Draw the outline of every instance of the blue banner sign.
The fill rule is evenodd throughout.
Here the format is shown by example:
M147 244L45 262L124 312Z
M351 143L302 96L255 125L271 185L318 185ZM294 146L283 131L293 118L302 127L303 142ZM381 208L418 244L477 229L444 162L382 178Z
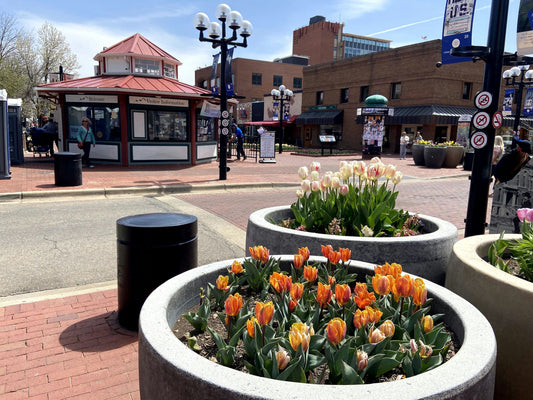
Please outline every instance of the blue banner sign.
M449 64L467 61L471 61L471 57L455 57L450 54L451 49L471 45L471 38L472 24L475 6L475 0L446 0L446 6L443 26L442 43L442 51L441 60L442 64Z

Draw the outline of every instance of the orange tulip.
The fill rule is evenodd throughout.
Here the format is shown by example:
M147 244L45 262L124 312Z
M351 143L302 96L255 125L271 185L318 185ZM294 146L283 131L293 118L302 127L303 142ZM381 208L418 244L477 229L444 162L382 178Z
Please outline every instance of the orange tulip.
M394 335L395 331L395 327L394 323L391 320L387 320L383 322L379 328L379 329L386 337L390 337Z
M238 274L243 272L244 270L241 263L238 261L236 260L232 263L231 268L231 272L235 274Z
M365 326L369 323L369 319L368 310L364 309L366 310L357 309L354 314L353 322L356 329L360 329Z
M328 283L330 286L334 286L336 282L336 278L333 276L329 276L328 274Z
M290 291L292 284L292 277L276 272L274 272L270 277L269 281L273 288L279 293L286 292Z
M256 302L255 311L255 315L259 324L262 326L266 325L270 323L273 317L274 309L273 303L274 302L270 301L266 303L260 302Z
M434 324L433 318L431 316L427 315L428 316L424 315L421 321L421 323L422 327L425 333L427 333L433 330Z
M292 312L293 312L297 305L298 305L298 301L296 301L292 299L289 302L289 311Z
M296 254L295 256L294 254L293 264L296 269L301 269L304 263L304 257L300 254Z
M337 251L333 251L333 250L329 252L327 257L329 261L332 265L334 265L338 264L341 259L341 253Z
M291 298L296 301L300 300L303 295L303 293L304 287L302 283L294 283L291 288L290 291Z
M404 297L408 297L411 295L413 288L413 280L408 274L400 276L395 280L395 293L399 296Z
M243 305L243 300L240 294L238 293L233 294L235 295L229 295L225 302L225 311L228 316L233 316L231 317L238 315Z
M356 283L354 291L354 299L357 305L361 309L363 309L369 305L376 300L374 293L369 293L367 285L364 283Z
M419 306L422 306L427 300L427 290L425 286L424 282L421 278L417 278L414 280L413 289L413 302Z
M262 246L257 246L253 247L249 247L249 250L252 258L264 264L268 261L269 257L269 250L266 248Z
M247 330L248 334L251 338L254 338L255 336L255 323L257 323L258 322L256 318L252 316L251 318L247 320L246 325Z
M385 339L386 337L384 333L381 330L377 329L374 330L374 327L371 327L369 332L368 337L369 343L378 343Z
M396 278L401 275L402 272L402 268L400 264L396 264L396 263L391 264L385 263L385 264L380 266L378 265L375 266L374 270L376 274L385 275L391 275L395 278Z
M318 271L316 267L313 267L308 265L304 267L304 277L308 282L312 282L316 280L318 276Z
M351 298L351 291L350 287L346 284L337 284L335 287L335 297L336 301L339 305L339 306L343 307L349 303Z
M308 260L310 256L310 252L308 248L307 247L303 247L298 249L298 254L302 256L304 259L304 261L306 261Z
M388 295L391 289L391 282L387 276L385 275L384 275L377 274L373 276L372 281L372 285L375 292L380 295Z
M368 312L368 318L370 323L377 323L380 319L383 314L379 309L370 307L371 306L367 306L364 310Z
M321 245L321 251L324 257L328 258L329 253L332 251L333 251L333 249L331 245L326 245L328 246Z
M332 345L337 345L344 340L346 333L346 323L340 318L335 318L330 320L326 327L326 330L328 339Z
M351 256L351 250L347 248L339 248L339 251L341 255L341 261L346 262L350 260Z
M319 281L317 292L316 299L322 308L326 306L330 301L332 296L332 292L329 285L324 285L320 282Z
M225 291L229 290L228 281L229 283L229 278L230 277L226 276L219 275L217 279L216 280L216 285L217 289L224 291Z
M304 352L308 349L310 341L311 335L314 334L313 330L308 327L305 323L299 322L293 324L289 332L289 341L292 348L296 351L300 345L301 345Z

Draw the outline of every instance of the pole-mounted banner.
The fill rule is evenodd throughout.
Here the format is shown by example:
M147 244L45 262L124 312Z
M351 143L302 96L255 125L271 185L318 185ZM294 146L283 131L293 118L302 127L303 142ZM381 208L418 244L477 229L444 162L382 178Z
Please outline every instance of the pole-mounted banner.
M441 60L442 64L449 64L467 61L471 61L472 57L457 57L450 54L451 49L454 48L471 45L471 38L472 24L475 6L475 0L446 0L446 6L443 26L442 43L442 48Z
M525 55L533 53L533 0L521 0L520 2L518 18L517 25L517 55Z
M219 94L217 82L217 70L218 62L220 55L220 53L218 54L213 55L213 60L211 78L210 85L211 83L211 90L212 94L217 95Z

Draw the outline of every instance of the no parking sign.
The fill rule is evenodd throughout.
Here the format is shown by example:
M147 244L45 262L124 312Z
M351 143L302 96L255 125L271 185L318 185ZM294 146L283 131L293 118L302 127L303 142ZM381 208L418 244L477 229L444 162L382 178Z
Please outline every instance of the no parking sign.
M480 149L486 146L487 142L487 136L484 132L478 131L472 135L471 140L471 145L476 149Z

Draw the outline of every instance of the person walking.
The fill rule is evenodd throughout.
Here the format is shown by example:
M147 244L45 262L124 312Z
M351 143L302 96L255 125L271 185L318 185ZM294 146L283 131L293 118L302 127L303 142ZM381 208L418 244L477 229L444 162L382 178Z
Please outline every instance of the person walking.
M409 138L406 131L404 131L401 133L400 142L400 159L406 159L406 154L407 146L409 142Z
M83 117L81 122L82 124L78 130L76 138L78 143L78 148L83 149L82 164L86 165L89 168L94 168L94 165L92 165L90 160L90 156L91 144L94 149L95 145L95 138L92 130L90 126L91 122L87 117Z
M496 138L495 139L493 151L492 164L493 168L499 161L503 155L504 151L504 144L502 136L498 135L494 137Z
M243 156L243 160L246 160L247 157L246 157L243 146L243 134L241 129L235 124L233 124L235 130L235 134L237 141L237 160L240 160L241 155Z

